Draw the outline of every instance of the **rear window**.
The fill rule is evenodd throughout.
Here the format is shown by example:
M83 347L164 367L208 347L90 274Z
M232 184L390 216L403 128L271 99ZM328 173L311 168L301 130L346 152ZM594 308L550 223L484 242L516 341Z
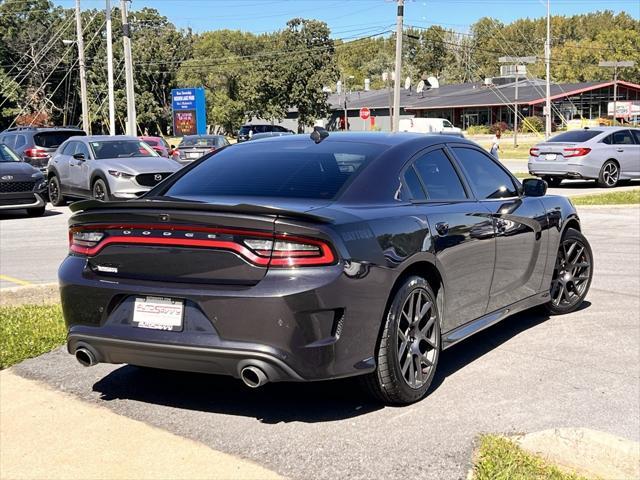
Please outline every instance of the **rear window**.
M55 131L53 132L44 132L38 133L34 135L34 141L35 145L40 147L47 148L57 148L64 142L68 139L74 136L85 136L85 131Z
M185 147L191 146L214 147L218 147L225 143L225 139L222 137L186 137L181 142L180 146Z
M384 145L344 142L326 142L315 144L309 141L296 141L298 142L258 143L249 142L223 150L198 165L176 181L163 195L172 197L233 196L278 197L320 199L333 199L349 179L363 169L367 163L382 153L388 147Z
M143 141L148 145L153 147L154 146L160 146L160 145L158 141L154 139L144 139Z
M562 142L579 143L587 141L604 132L600 130L575 130L562 133L548 140L548 142Z

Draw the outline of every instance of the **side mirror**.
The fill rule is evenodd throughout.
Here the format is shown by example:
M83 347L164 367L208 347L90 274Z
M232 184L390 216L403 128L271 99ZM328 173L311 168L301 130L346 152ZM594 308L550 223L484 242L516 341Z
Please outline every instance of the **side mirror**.
M82 153L77 153L73 155L73 158L77 160L84 161L85 159L85 155Z
M537 178L527 178L522 181L523 188L523 192L525 196L536 197L540 197L545 195L547 190L547 182L541 179Z

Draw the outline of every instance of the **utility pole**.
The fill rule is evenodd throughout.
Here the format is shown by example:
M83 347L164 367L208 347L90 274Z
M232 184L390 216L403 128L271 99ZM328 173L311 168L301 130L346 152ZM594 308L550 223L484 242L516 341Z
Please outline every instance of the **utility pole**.
M77 40L79 69L81 93L82 121L83 129L87 135L91 135L91 127L89 115L86 76L83 37L81 15L80 0L76 0L75 5L76 24L77 34Z
M133 69L131 51L130 26L128 22L127 0L121 0L122 25L123 31L123 43L125 58L126 91L127 105L127 134L135 136L137 133L137 126L135 100L133 73Z
M347 95L348 91L348 79L352 79L356 78L352 75L348 76L345 76L344 79L344 121L344 130L347 131L349 126L348 121Z
M400 93L401 89L400 80L402 76L402 50L403 30L404 0L397 0L397 14L396 37L395 66L394 99L393 126L391 131L395 132L399 131L400 109Z
M113 68L112 28L111 19L111 0L106 0L106 7L105 11L106 17L106 31L107 53L108 92L109 122L109 132L112 137L116 134L115 113L114 87Z
M514 147L518 146L517 142L518 128L518 92L520 67L522 67L524 73L526 76L526 66L523 64L528 64L535 63L537 59L535 56L523 57L515 57L508 56L504 57L500 57L498 61L502 64L509 64L515 68L515 83L514 106Z
M633 61L602 61L598 63L600 67L613 68L614 70L614 88L613 123L615 124L616 120L617 110L617 82L618 68L624 68L633 67L636 63Z
M549 139L552 130L551 123L552 117L551 104L550 81L551 83L550 74L551 52L551 27L550 4L550 0L547 0L547 27L545 47L546 78L546 106L545 129L545 139Z

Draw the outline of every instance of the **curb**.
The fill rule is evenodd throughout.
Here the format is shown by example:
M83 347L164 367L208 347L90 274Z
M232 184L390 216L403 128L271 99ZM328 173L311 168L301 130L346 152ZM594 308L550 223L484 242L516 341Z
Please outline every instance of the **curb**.
M561 468L583 475L606 479L640 478L640 443L632 441L607 433L586 428L556 428L513 437L513 440L526 451L542 457Z
M29 304L52 304L60 302L59 288L57 283L48 283L44 284L32 285L0 289L0 306L17 306Z

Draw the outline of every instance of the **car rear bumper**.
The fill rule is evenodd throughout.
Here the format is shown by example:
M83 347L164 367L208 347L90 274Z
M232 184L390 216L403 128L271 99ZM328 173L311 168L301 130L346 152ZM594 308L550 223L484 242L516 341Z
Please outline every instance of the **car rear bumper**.
M535 160L529 159L528 168L530 174L541 176L551 176L567 178L586 179L597 179L600 172L600 167L588 165L582 162L581 163L565 161L553 161Z
M152 367L239 376L242 368L248 365L258 366L266 372L270 381L289 380L320 380L361 374L373 371L376 342L388 295L380 295L381 285L393 285L388 269L370 268L365 276L348 277L342 265L292 270L270 270L258 284L252 286L154 282L101 276L89 271L85 258L68 256L58 270L63 312L68 328L68 349L72 354L80 345L93 351L98 361L110 363L127 363ZM132 322L135 299L142 295L177 299L185 302L182 331L166 331L141 328Z
M46 204L42 194L38 193L29 193L25 194L0 194L0 211L23 209L37 208L45 206Z

